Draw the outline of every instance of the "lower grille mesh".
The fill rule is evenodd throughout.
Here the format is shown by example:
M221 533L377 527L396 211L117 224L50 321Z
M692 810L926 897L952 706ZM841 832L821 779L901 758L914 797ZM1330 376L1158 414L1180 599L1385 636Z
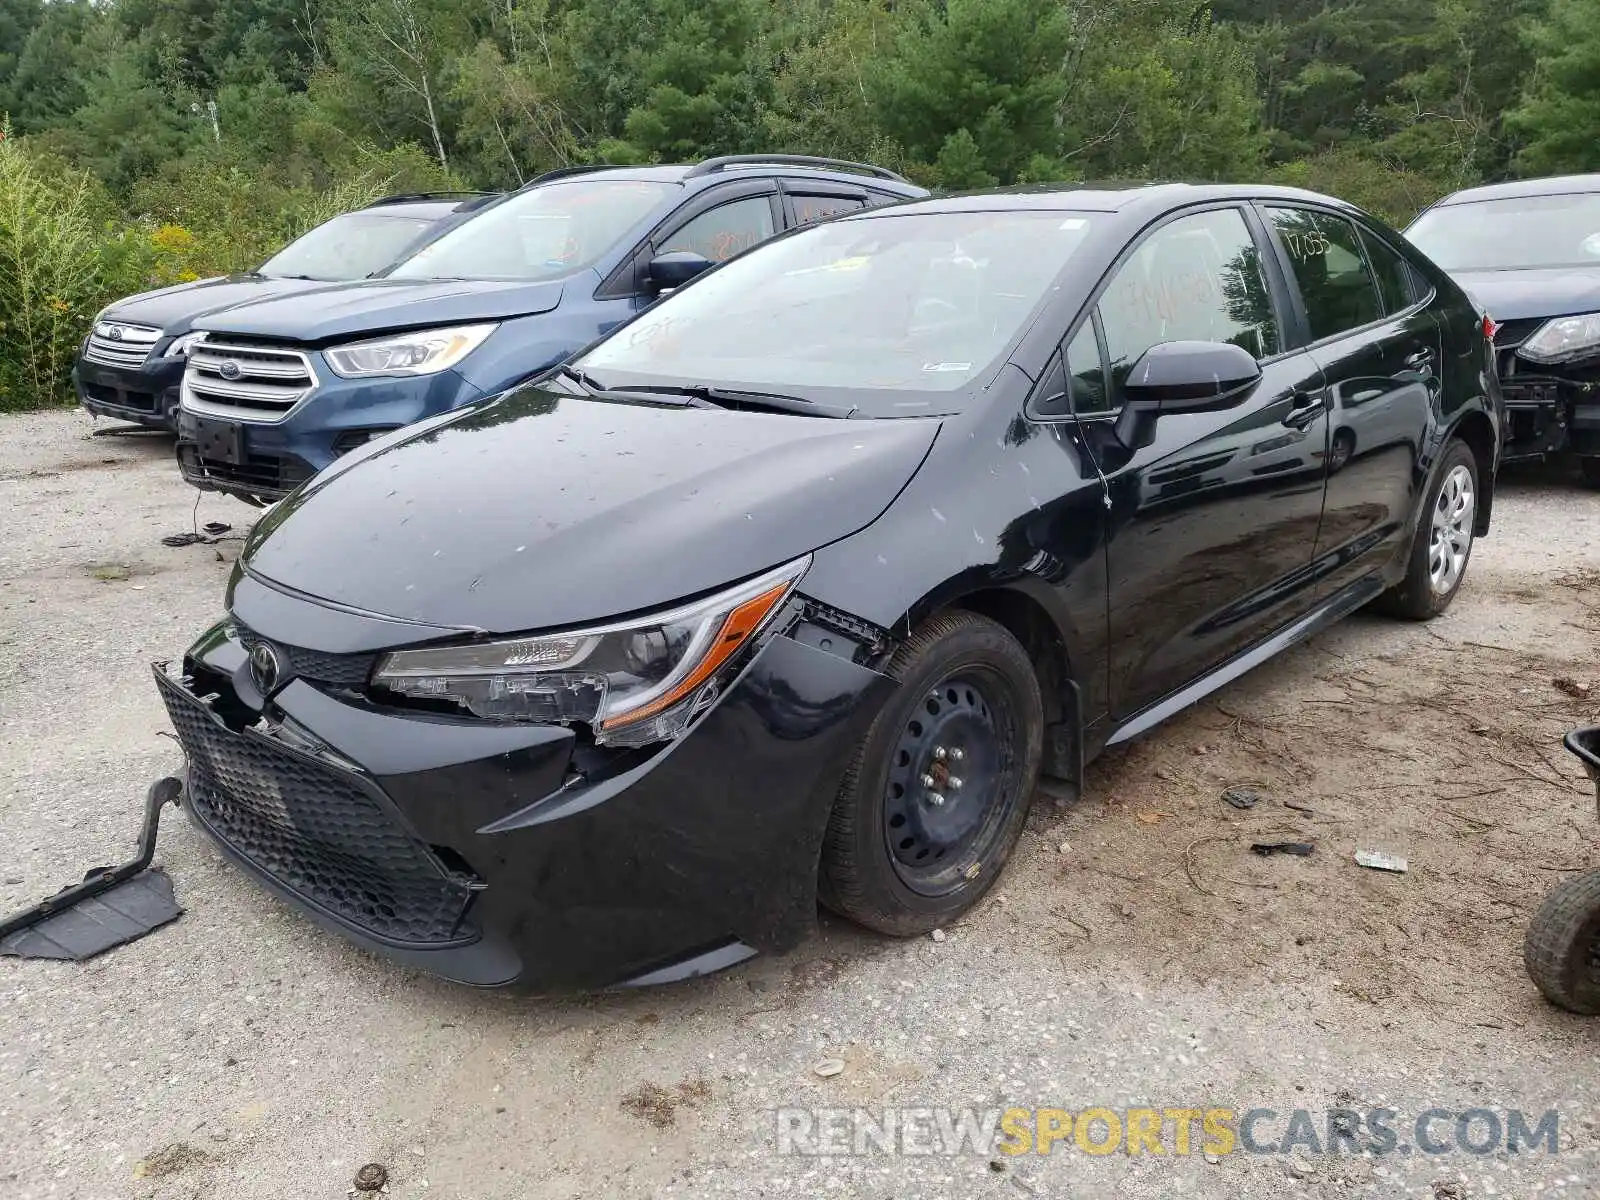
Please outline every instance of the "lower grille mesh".
M465 921L472 890L464 880L450 878L359 781L257 735L230 731L202 704L158 667L156 675L168 711L190 764L186 801L219 838L282 885L384 941L415 946L468 941L476 932Z

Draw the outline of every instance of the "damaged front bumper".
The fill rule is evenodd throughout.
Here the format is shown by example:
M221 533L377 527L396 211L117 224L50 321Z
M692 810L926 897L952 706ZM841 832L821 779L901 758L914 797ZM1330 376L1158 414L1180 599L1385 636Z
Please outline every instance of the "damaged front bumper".
M266 699L256 687L238 629L215 626L179 664L156 667L156 679L188 760L186 806L197 824L258 880L332 929L393 959L463 983L544 991L669 981L798 944L815 925L816 865L828 814L850 753L895 684L877 672L787 634L773 639L689 732L670 744L628 753L588 754L566 727L501 724L378 706L359 693L361 655L339 656L273 644L300 673Z
M1600 456L1600 384L1549 377L1518 375L1502 382L1506 416L1504 456L1507 461L1532 458L1568 451L1584 456Z

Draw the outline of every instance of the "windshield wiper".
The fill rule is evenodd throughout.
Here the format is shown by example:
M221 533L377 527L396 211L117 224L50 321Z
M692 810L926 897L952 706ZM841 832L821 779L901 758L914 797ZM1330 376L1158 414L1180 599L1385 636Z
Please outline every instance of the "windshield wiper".
M714 408L720 407L697 393L676 388L654 388L646 386L617 388L608 388L586 372L569 365L562 365L555 374L572 382L589 398L635 404L645 403L676 407Z
M686 397L686 404L698 400L699 405L751 411L766 411L836 419L849 419L859 410L857 406L842 407L782 393L726 388L710 385L694 385L686 387L647 389L654 394Z

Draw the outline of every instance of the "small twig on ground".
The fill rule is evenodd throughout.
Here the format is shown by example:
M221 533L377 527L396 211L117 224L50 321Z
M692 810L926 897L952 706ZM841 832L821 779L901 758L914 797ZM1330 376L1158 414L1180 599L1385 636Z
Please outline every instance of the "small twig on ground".
M1197 847L1208 842L1229 840L1227 836L1213 834L1204 836L1190 843L1184 850L1182 854L1182 862L1186 876L1193 887L1204 895L1216 897L1217 893L1203 886L1196 877L1190 857L1193 850Z
M1448 802L1456 802L1466 799L1504 793L1507 789L1503 786L1499 786L1461 794L1442 796L1438 799Z
M1586 791L1589 789L1579 789L1563 780L1552 780L1526 766L1505 758L1495 755L1490 755L1492 759L1502 765L1515 770L1537 781L1560 790Z

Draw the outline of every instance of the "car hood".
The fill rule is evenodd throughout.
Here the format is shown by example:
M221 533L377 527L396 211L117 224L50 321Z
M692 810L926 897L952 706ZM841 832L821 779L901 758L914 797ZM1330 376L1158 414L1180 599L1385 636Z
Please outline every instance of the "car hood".
M272 299L231 310L197 322L197 327L212 331L313 343L396 330L504 320L553 310L560 302L564 281L529 282L490 282L443 280L371 280L339 285L309 294Z
M1497 322L1561 316L1600 311L1600 271L1580 268L1469 272L1454 273L1452 277Z
M940 427L936 419L857 421L716 410L648 407L569 398L528 387L391 435L341 461L259 521L242 553L246 572L292 593L406 621L506 633L575 625L665 606L791 560L870 525L890 504L921 465Z
M325 281L280 278L255 275L233 275L177 285L128 297L108 307L101 319L160 328L170 336L188 332L197 319L223 312L237 305L288 295L299 295L320 289L343 286Z

